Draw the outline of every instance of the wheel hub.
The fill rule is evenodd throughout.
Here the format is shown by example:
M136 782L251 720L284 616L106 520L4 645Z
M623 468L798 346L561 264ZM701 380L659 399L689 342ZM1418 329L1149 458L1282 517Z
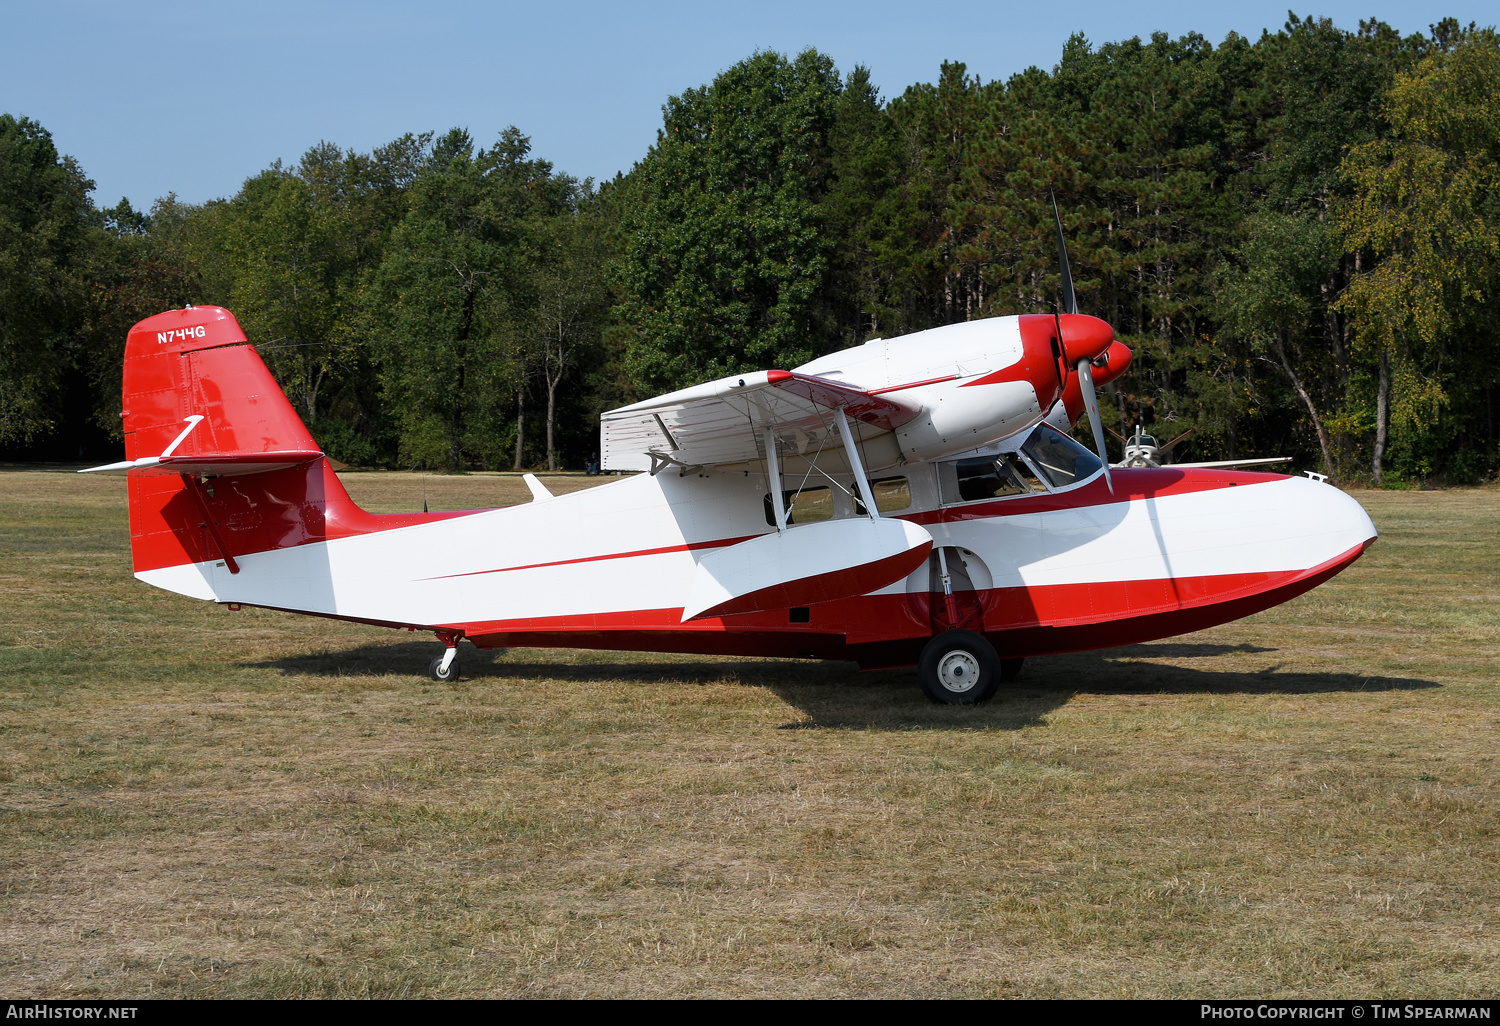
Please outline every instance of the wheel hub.
M980 663L976 657L968 652L960 649L946 653L939 662L937 669L937 679L945 690L957 694L968 692L978 684L981 671Z

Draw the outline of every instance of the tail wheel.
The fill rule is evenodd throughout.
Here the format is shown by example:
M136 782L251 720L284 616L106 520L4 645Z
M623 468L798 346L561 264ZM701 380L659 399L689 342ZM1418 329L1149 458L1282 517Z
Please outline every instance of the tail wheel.
M937 634L925 647L919 660L919 675L924 692L934 701L943 704L973 704L987 700L993 695L1001 679L1001 662L992 645L982 636L972 631L956 629Z
M444 656L439 656L432 661L429 667L429 674L434 681L446 683L459 680L459 664L456 658L450 661L444 669Z

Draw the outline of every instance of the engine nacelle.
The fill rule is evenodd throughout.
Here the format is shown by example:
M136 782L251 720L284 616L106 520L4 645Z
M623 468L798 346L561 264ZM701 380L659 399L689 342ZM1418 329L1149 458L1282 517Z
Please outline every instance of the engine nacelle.
M1082 314L1030 315L988 318L935 328L890 340L874 340L859 347L828 355L796 369L798 373L824 377L919 407L920 413L894 429L894 439L905 461L928 461L993 443L1036 425L1063 395L1067 382L1078 395L1076 360L1099 360L1113 345L1124 352L1121 370L1130 352L1113 341L1113 329L1103 320Z
M1033 385L1026 379L966 387L964 383L952 382L911 390L906 396L922 403L923 413L894 432L903 456L907 461L926 461L969 450L1009 436L1032 426L1041 419L1042 409Z

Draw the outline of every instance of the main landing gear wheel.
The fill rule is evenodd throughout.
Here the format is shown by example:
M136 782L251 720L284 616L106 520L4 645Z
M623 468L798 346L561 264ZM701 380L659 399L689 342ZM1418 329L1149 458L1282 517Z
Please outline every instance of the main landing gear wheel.
M429 674L434 681L445 683L453 682L459 680L459 664L456 657L451 657L446 654L435 658L429 666Z
M444 654L433 660L429 667L429 674L433 680L442 683L456 682L459 678L459 670L457 645L463 636L461 632L444 629L434 631L435 637L445 645Z
M1001 678L1001 663L992 645L982 636L972 631L956 629L935 636L925 647L919 660L919 675L924 692L934 701L943 704L973 704L987 700L995 693Z

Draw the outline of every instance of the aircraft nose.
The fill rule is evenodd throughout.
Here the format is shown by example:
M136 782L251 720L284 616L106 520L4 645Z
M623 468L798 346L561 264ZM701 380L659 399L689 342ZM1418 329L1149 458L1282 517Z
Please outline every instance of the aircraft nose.
M1082 314L1061 314L1059 318L1064 349L1068 363L1075 364L1078 360L1086 358L1092 361L1108 351L1114 339L1113 328L1100 318Z
M1359 501L1347 493L1330 485L1323 485L1335 493L1334 505L1336 529L1345 532L1346 537L1356 539L1366 547L1378 538L1378 532L1368 512Z
M1304 477L1281 478L1262 494L1268 503L1259 507L1252 501L1255 491L1237 497L1238 507L1235 515L1248 517L1259 527L1244 526L1242 533L1257 540L1257 546L1263 553L1272 553L1287 568L1326 569L1335 565L1341 568L1351 562L1379 536L1368 514L1356 499L1330 484Z

